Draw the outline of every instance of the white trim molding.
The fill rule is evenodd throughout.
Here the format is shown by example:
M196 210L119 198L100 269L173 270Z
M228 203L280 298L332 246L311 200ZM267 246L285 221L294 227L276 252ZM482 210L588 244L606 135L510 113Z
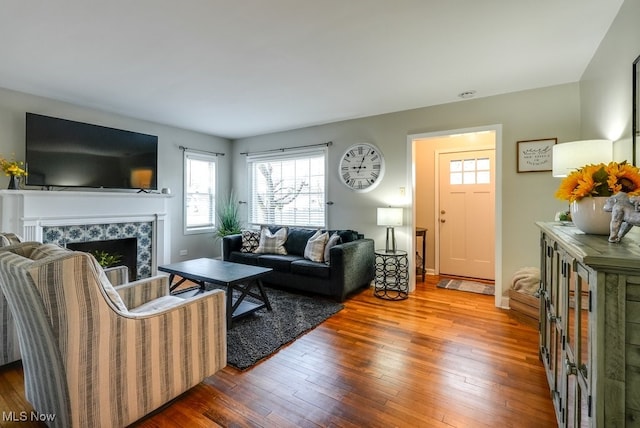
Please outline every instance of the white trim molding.
M170 263L170 238L171 234L168 210L168 200L172 195L162 194L115 192L60 191L16 190L0 190L0 231L17 233L25 240L43 242L43 228L49 226L60 226L106 224L132 222L151 222L153 226L152 261L152 275L157 274L157 265Z

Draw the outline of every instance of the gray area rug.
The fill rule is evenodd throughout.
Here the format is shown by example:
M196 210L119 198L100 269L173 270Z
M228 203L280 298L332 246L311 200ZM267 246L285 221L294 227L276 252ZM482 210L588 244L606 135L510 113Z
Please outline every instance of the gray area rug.
M488 295L494 295L495 286L478 282L465 280L445 279L441 279L437 284L437 288L442 288L456 290Z
M306 332L312 329L345 307L343 304L320 297L295 294L282 290L265 287L267 295L272 307L272 312L263 309L234 321L231 329L227 331L228 364L242 370L249 368L263 359L271 355Z

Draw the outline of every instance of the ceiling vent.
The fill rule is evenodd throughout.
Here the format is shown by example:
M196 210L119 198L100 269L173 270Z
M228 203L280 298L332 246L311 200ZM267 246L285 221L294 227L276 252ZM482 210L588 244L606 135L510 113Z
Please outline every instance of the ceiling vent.
M476 92L475 90L470 90L459 93L458 96L459 98L466 99L472 98L475 96Z

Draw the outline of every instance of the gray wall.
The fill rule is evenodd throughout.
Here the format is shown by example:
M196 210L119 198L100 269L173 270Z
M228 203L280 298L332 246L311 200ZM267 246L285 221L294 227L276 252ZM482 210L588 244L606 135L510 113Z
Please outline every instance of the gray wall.
M399 201L399 188L411 186L408 168L407 139L409 135L446 130L452 130L498 124L502 125L502 145L497 149L501 155L502 179L498 186L502 194L503 204L499 215L503 220L503 234L501 239L503 248L502 275L496 280L508 285L514 272L521 266L538 266L538 233L533 222L540 220L552 220L556 211L567 207L560 201L556 201L553 195L559 182L550 172L516 173L516 141L557 137L560 141L575 140L579 134L579 84L567 84L498 96L468 100L449 104L358 119L238 140L233 142L233 167L232 184L241 199L247 197L247 173L245 159L241 152L297 146L332 141L329 153L328 199L335 203L329 210L329 228L353 228L376 240L377 247L383 246L385 230L376 225L376 207ZM376 144L386 157L386 173L381 184L371 192L362 194L351 192L339 182L337 171L338 160L348 146L359 141L366 141ZM406 240L414 234L405 227L397 231L397 238Z
M228 191L230 184L231 142L225 139L172 127L76 106L66 103L0 88L0 154L9 157L15 153L17 160L23 160L25 151L25 112L30 112L155 135L159 136L158 143L159 148L158 161L158 188L169 187L173 196L170 200L171 235L171 261L178 261L183 259L219 255L220 244L215 241L212 233L185 236L183 232L183 167L182 152L179 146L226 153L228 155L219 158L219 192L224 195ZM6 188L7 180L3 175L0 179L0 187ZM179 256L180 249L188 250L188 256Z
M614 150L616 160L631 160L632 110L632 63L640 54L640 26L637 21L640 16L640 0L626 0L622 6L608 33L603 40L582 77L580 84L581 104L581 137L585 139L603 138L615 141ZM636 165L640 160L636 153Z
M497 150L502 173L499 189L503 201L496 218L502 218L502 236L498 237L502 245L501 275L497 279L506 291L513 274L520 266L538 266L538 232L533 222L552 220L556 211L568 208L553 196L560 181L547 172L516 173L516 141L521 140L557 137L559 143L581 139L608 138L615 141L616 159L630 158L631 124L631 64L640 53L640 26L636 25L640 12L640 1L626 0L584 74L580 82L412 110L237 140L233 144L233 166L232 185L241 197L246 198L246 165L240 152L273 148L278 148L333 141L329 154L328 199L336 202L329 210L329 228L352 227L375 239L379 247L384 241L384 230L375 225L375 208L399 200L398 188L410 186L407 135L477 127L498 124L502 124L502 139ZM386 156L387 172L380 186L370 193L353 194L338 182L336 167L339 157L348 146L359 141L368 141L378 145ZM405 228L399 235L409 240L413 233ZM430 252L434 242L429 242Z
M182 157L177 145L229 153L220 159L219 191L224 193L233 188L242 200L247 198L245 157L240 152L297 146L333 141L329 156L328 199L335 203L329 210L329 228L355 228L376 240L378 246L384 243L384 230L376 225L375 208L389 204L406 205L411 203L400 196L399 188L411 186L407 136L418 134L498 124L502 125L502 139L497 150L502 174L499 186L503 201L497 217L502 219L502 272L498 280L507 287L515 270L523 266L538 265L538 239L534 221L552 219L556 211L565 208L563 203L554 199L553 195L559 182L548 173L516 173L516 141L521 140L556 137L562 142L585 138L609 138L620 141L615 147L619 157L628 157L631 134L631 63L640 52L640 27L635 24L634 17L640 16L640 1L626 0L580 82L491 97L467 100L449 104L358 119L238 140L232 143L225 139L76 106L48 99L0 89L0 153L22 158L24 151L24 112L28 111L159 135L159 187L171 187L174 196L171 200L172 236L172 260L180 260L179 250L188 249L188 258L219 255L219 246L210 234L185 236L182 231ZM375 143L385 153L387 169L383 182L370 193L354 194L338 181L337 162L347 146L361 141ZM412 232L405 227L398 231L399 240L412 239Z

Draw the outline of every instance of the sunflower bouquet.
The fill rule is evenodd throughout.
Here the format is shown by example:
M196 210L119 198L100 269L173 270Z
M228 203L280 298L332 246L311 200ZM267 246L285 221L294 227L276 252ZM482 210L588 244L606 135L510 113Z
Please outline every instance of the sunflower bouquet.
M640 195L640 171L636 166L630 165L625 161L620 163L615 162L586 165L568 175L561 183L555 194L556 198L572 202L577 201L587 196L610 196L619 192L624 192L631 196L635 196Z
M11 160L7 160L6 158L0 156L0 166L4 172L6 176L13 176L17 177L26 176L27 174L26 170L23 167L25 162L19 161L14 160L16 159Z

